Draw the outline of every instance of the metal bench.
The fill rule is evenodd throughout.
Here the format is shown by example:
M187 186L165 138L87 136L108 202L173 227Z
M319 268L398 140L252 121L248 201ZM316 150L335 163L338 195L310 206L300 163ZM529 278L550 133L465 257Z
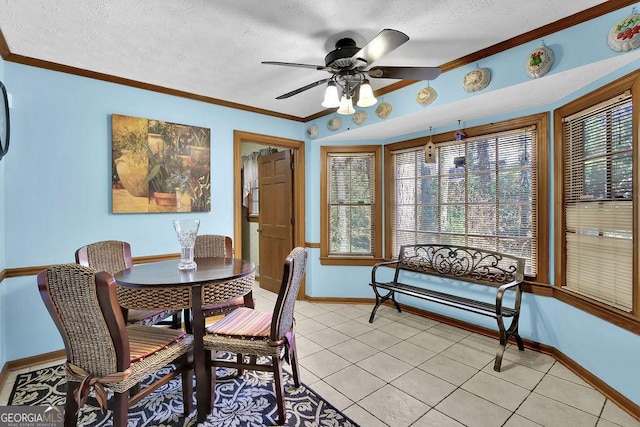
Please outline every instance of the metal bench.
M523 342L518 333L518 324L522 293L521 285L524 277L524 260L517 257L477 248L461 246L432 244L402 245L398 260L378 263L372 269L371 285L376 297L376 302L368 322L373 323L376 312L380 305L391 300L400 313L401 309L395 298L396 293L407 295L457 308L496 319L499 331L499 344L493 369L499 372L505 347L510 338L515 337L519 350L524 351ZM460 296L450 293L428 288L428 279L423 285L405 283L412 273L418 273L438 277L465 281L496 288L495 303ZM376 278L378 267L395 265L395 272L392 282L379 282ZM503 305L503 298L507 291L513 292L513 304L508 306ZM504 318L511 318L511 325L505 329ZM446 284L439 283L440 287L451 288ZM379 290L388 290L383 296Z

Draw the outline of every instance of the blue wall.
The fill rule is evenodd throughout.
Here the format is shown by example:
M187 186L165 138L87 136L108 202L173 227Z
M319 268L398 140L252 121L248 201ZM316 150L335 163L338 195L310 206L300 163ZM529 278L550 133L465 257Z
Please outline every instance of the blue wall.
M177 252L171 222L181 214L110 214L110 120L113 113L159 119L211 128L212 212L182 216L201 219L201 232L233 234L233 191L230 180L233 175L233 130L239 130L295 139L304 139L306 124L294 122L7 62L0 62L0 76L13 95L12 122L12 152L0 164L0 202L4 203L0 213L0 269L34 266L73 261L74 250L89 242L105 239L122 239L131 242L135 256ZM640 373L631 355L640 354L640 337L551 298L525 295L521 331L524 338L555 347L636 403L640 405ZM0 285L0 366L9 361L63 348L62 342L38 295L34 276L5 279ZM611 26L632 11L628 8L545 38L545 44L556 51L556 63L551 74L619 55L606 47L606 34ZM369 283L370 267L320 266L318 249L309 249L307 294L314 297L372 297ZM349 144L354 142L326 142L306 140L306 241L316 243L320 241L320 146ZM528 52L541 44L536 42L488 58L480 64L493 70L493 80L487 92L528 81L523 69ZM634 60L559 102L466 123L472 126L538 112L548 111L638 68L640 61ZM444 74L437 80L439 97L433 105L451 103L469 95L460 86L461 77L473 67L464 67ZM391 117L422 111L414 100L415 93L425 85L417 84L386 95L384 99L395 107ZM438 307L423 306L421 302L407 299L406 303L495 329L494 322ZM421 133L385 140L371 140L358 142L364 144L384 144L425 134ZM324 119L317 119L321 138L329 134ZM457 127L457 117L452 117L451 124L437 132L454 131ZM370 106L369 121L374 125L378 119ZM553 259L553 228L549 232Z
M5 78L13 96L11 153L2 162L6 184L2 186L7 203L3 211L6 232L3 241L6 251L4 263L5 269L74 261L74 250L87 243L105 239L122 239L131 243L134 256L170 253L178 251L171 220L182 216L201 219L201 233L233 234L233 186L229 184L233 175L233 130L240 130L300 140L305 131L302 123L237 110L27 66L6 62L4 66ZM111 214L111 117L112 113L157 119L211 128L212 211L207 213L191 214ZM11 322L4 332L1 344L5 360L12 360L62 348L62 342L40 299L34 276L4 279L0 287L3 307L0 317L0 325Z
M520 332L524 338L554 347L636 403L640 405L640 371L630 355L640 354L640 336L551 298L526 294L523 304ZM538 106L491 117L465 122L463 126L470 127L536 113L549 112L552 120L554 109L640 68L639 52L619 53L612 50L606 45L606 36L613 25L631 13L630 7L543 38L544 44L554 50L555 62L548 76L584 66L584 73L592 73L602 69L602 61L615 60L622 64L599 74L599 78L552 104ZM484 59L478 65L492 69L492 80L490 86L480 93L470 94L464 92L460 83L464 74L475 68L475 64L445 73L432 83L440 95L428 108L455 102L465 97L478 96L513 85L526 84L529 80L524 71L524 58L542 42L536 41ZM320 249L310 249L307 280L307 293L315 297L373 298L373 294L369 286L371 267L322 266L319 261ZM320 147L324 145L353 145L355 142L322 142L322 138L333 134L326 127L327 118L314 120L320 130L319 140L311 140L307 146L307 240L313 242L320 241L320 177ZM414 100L414 95L426 84L422 82L385 95L383 99L393 105L392 115L414 114L422 109ZM495 321L406 297L403 303L496 330ZM550 226L548 232L550 243L550 276L553 283L554 265L553 193L549 195ZM386 140L362 140L355 144L386 144L427 135L427 131L405 135ZM551 119L549 152L550 176L550 191L553 191L553 124ZM452 117L450 125L438 128L437 133L453 132L458 128L457 117ZM375 124L380 121L375 114L375 107L368 107L367 123Z

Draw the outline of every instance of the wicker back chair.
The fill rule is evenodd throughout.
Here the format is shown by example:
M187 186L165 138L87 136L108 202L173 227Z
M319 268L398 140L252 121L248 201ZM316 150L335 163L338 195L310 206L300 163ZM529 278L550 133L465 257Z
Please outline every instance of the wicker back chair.
M194 257L219 257L232 258L233 256L232 240L229 236L204 234L196 236L196 239L194 249Z
M254 308L254 302L251 288L256 276L252 274L248 276L237 280L238 286L247 290L247 293L242 297L219 301L220 297L217 292L215 283L203 286L203 313L205 317L215 316L228 313L239 307L245 307ZM195 257L218 257L233 258L232 240L229 236L204 234L206 235L197 235L193 252ZM190 310L185 310L184 317L186 330L191 331L191 325ZM208 303L211 299L215 302Z
M299 247L293 249L285 261L282 282L273 312L268 313L246 308L237 309L209 327L204 338L205 351L216 352L225 352L257 356L264 356L270 359L270 364L265 365L256 363L254 358L250 358L250 362L246 364L244 358L236 362L214 358L212 362L212 390L215 390L215 367L226 367L240 370L249 369L273 372L278 409L278 423L284 424L285 418L284 385L282 375L282 357L291 364L295 386L299 387L300 383L294 331L294 305L305 271L307 253L305 249Z
M99 271L105 271L113 275L118 272L133 266L130 244L122 241L107 240L89 244L78 249L75 253L76 263L85 266L91 267ZM122 307L126 321L130 324L141 324L145 325L168 324L175 329L181 329L181 315L180 310L151 310L131 309ZM128 294L136 291L124 287L116 286L116 292L120 301L125 301L133 299ZM169 318L173 319L169 322L163 320Z
M38 274L37 280L41 296L63 339L66 351L67 394L65 408L65 427L77 426L77 412L86 403L113 410L113 426L127 427L128 407L181 373L185 415L190 414L192 403L193 373L190 361L193 337L182 331L141 325L131 325L127 326L117 300L115 280L108 272L97 272L92 268L70 263L52 266ZM171 363L176 363L176 369L140 391L137 386L141 380ZM104 386L114 391L112 398L108 400ZM91 390L95 391L95 398L88 395Z

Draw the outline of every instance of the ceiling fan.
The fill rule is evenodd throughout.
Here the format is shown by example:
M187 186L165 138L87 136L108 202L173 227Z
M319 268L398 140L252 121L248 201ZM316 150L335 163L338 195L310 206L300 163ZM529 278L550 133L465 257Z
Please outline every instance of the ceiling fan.
M383 66L368 68L372 63L400 46L410 39L407 35L399 31L391 29L385 29L361 48L356 46L356 42L350 38L342 38L336 42L335 49L327 54L325 58L325 66L273 61L263 61L264 64L306 68L328 72L333 75L317 81L276 97L276 99L285 99L320 85L327 83L327 88L322 105L327 108L339 107L338 113L347 114L353 113L353 99L356 98L357 105L363 107L373 105L377 103L367 77L376 78L417 80L433 80L441 74L441 67ZM341 97L338 96L338 86L341 91Z

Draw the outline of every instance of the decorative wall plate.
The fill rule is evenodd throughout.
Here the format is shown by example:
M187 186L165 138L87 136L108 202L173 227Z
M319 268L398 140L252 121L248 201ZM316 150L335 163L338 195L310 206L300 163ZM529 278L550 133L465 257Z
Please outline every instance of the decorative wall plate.
M336 131L340 129L342 125L342 119L339 117L333 117L328 120L327 125L328 129L331 131Z
M543 46L532 51L528 57L526 63L526 71L529 77L534 78L538 78L544 76L552 67L554 60L553 51L547 47Z
M610 48L615 51L624 52L637 48L640 44L640 14L637 14L634 9L633 13L613 26L610 31L607 38L607 42Z
M486 68L477 68L464 75L462 81L463 88L465 91L470 93L480 91L484 89L489 85L491 78L490 70Z
M367 112L363 110L357 110L353 115L352 119L355 124L360 125L361 125L366 121L367 117Z
M376 107L375 111L377 116L381 119L386 119L390 114L392 110L392 105L386 102L383 102Z
M438 95L436 91L432 87L428 86L419 91L416 96L416 101L422 106L426 106L432 103L436 99Z
M319 131L319 130L318 126L314 124L314 125L309 126L307 129L307 134L309 138L313 139L317 138Z

